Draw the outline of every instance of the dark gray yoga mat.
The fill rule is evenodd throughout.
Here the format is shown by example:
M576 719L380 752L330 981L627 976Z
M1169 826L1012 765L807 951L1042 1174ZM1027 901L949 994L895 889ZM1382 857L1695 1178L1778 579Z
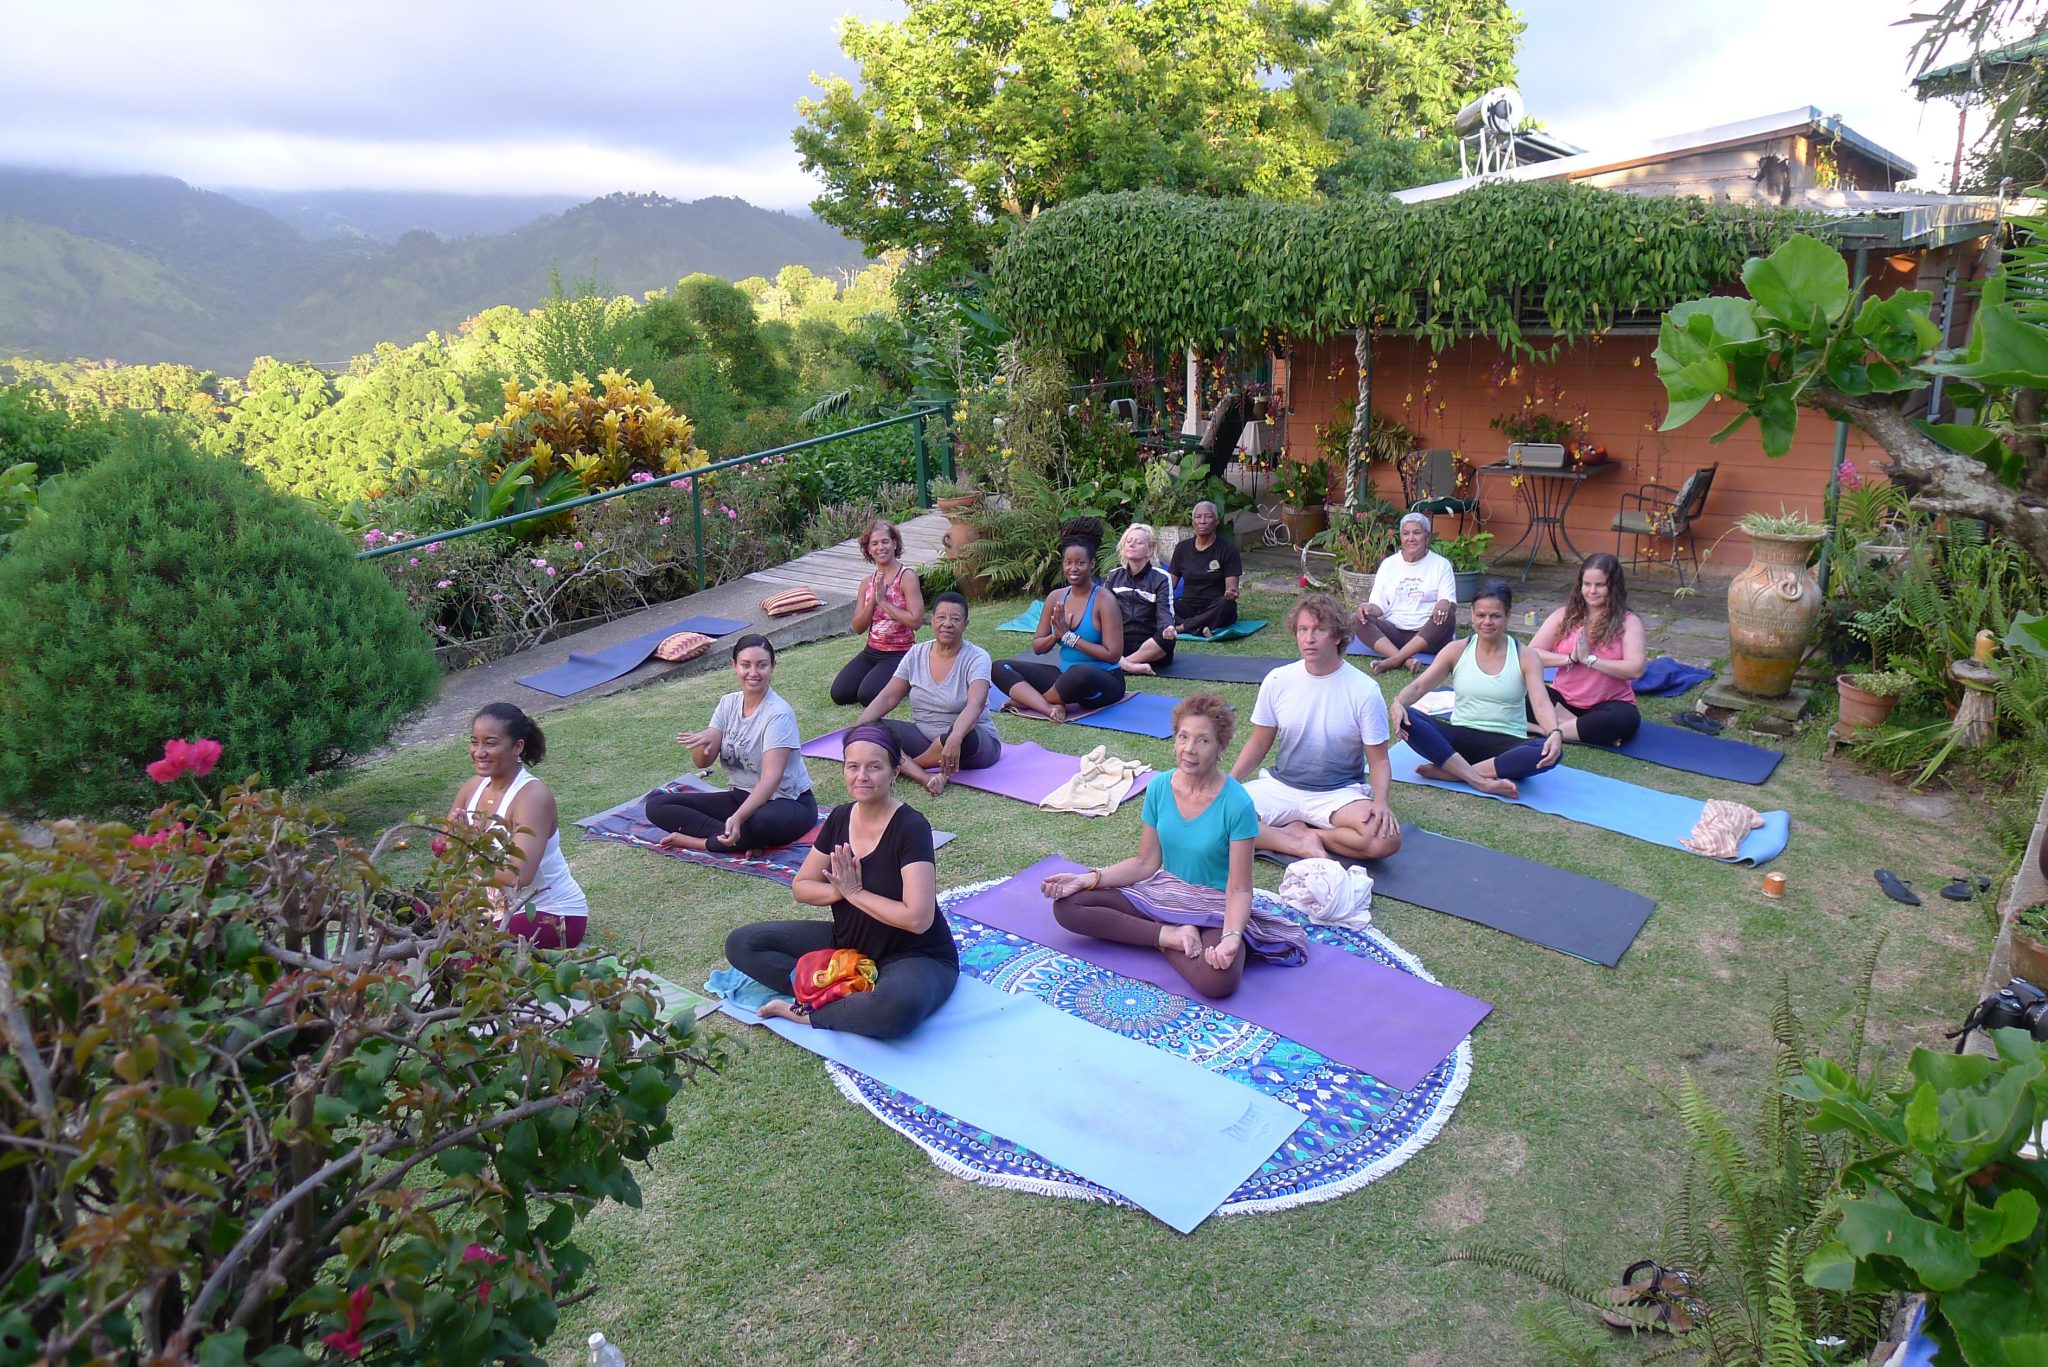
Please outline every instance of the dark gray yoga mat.
M1375 893L1471 921L1588 962L1615 968L1655 908L1653 899L1606 882L1433 833L1403 822L1403 843L1396 855L1364 864L1373 876ZM1293 861L1288 857L1264 851L1260 856L1284 865Z
M1262 683L1271 671L1293 661L1277 657L1177 652L1175 659L1168 665L1155 668L1156 675L1162 678L1255 684Z

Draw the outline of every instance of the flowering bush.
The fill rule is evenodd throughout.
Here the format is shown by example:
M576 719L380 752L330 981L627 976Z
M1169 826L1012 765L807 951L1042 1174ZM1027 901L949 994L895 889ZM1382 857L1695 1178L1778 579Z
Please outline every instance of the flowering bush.
M367 852L339 835L329 815L241 785L218 800L166 801L143 825L57 823L40 849L0 823L0 1183L1 1357L8 1361L463 1363L537 1359L564 1299L588 1293L590 1259L572 1236L596 1201L639 1202L632 1168L669 1137L668 1102L705 1059L690 1052L694 1021L659 1022L657 1001L616 962L588 953L540 954L501 933L489 880L509 863L503 833L433 827L436 852L418 889L397 893L374 863L405 834L396 827ZM180 788L203 776L216 747L205 740L165 748Z
M479 424L462 453L478 465L487 496L505 495L507 513L543 506L566 497L617 487L636 473L667 476L707 462L704 453L695 447L693 425L658 396L651 381L634 382L629 375L609 370L600 376L601 394L583 374L566 383L542 383L523 390L515 380L504 384L505 408L495 420Z
M143 769L157 737L200 731L222 742L221 762L238 775L258 770L287 783L382 743L399 719L433 695L439 676L413 617L376 567L354 560L354 547L301 500L276 492L235 463L198 456L162 427L137 427L92 468L51 486L43 519L21 530L0 561L0 808L102 814L151 800Z

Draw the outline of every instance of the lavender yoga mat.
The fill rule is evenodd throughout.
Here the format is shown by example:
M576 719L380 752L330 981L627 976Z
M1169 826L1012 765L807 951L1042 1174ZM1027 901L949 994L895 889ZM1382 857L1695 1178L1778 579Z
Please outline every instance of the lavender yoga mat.
M1048 751L1033 742L1005 742L1000 760L990 768L955 773L949 784L998 794L1035 805L1070 781L1081 770L1078 757ZM843 758L843 729L815 738L800 749L803 756L837 762ZM1133 780L1124 801L1143 789L1155 774L1150 771Z
M1047 875L1079 870L1081 866L1055 855L1024 869L1004 883L961 902L953 911L1122 975L1159 986L1280 1034L1405 1092L1413 1088L1441 1063L1492 1009L1489 1004L1359 956L1313 943L1306 963L1296 968L1249 963L1237 992L1227 998L1209 998L1194 991L1157 950L1083 937L1060 927L1038 885Z

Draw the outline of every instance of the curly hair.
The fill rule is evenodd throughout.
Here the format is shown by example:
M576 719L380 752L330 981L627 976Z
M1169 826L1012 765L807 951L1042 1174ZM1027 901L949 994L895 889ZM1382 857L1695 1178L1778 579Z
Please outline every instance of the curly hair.
M1071 546L1084 546L1092 560L1098 556L1105 532L1099 518L1085 516L1069 519L1061 524L1059 545L1062 553Z
M860 549L863 558L873 564L873 554L869 545L874 531L878 528L886 531L892 544L894 555L900 560L903 550L903 541L899 529L890 521L878 518L868 524L861 534Z
M1627 598L1622 565L1616 556L1605 552L1596 552L1585 559L1573 583L1560 628L1559 640L1567 638L1573 630L1590 622L1592 615L1583 593L1584 577L1588 569L1600 569L1605 573L1608 590L1608 599L1604 614L1596 628L1588 628L1586 643L1589 649L1621 637L1628 613Z
M1176 733L1185 719L1194 718L1206 720L1215 734L1219 752L1227 749L1234 735L1234 715L1228 704L1218 696L1199 693L1185 697L1172 711L1172 724Z

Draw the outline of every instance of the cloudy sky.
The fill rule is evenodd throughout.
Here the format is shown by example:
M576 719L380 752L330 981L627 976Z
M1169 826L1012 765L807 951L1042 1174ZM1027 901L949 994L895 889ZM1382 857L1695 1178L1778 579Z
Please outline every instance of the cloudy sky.
M889 0L619 0L594 8L513 0L356 0L348 4L281 4L266 0L0 0L0 163L173 175L205 187L424 189L511 193L655 190L681 198L730 193L770 207L798 208L814 194L788 140L812 72L851 74L833 38L839 16L894 17L902 8ZM1907 92L1905 59L1912 31L1891 26L1912 0L1724 0L1708 7L1627 0L1526 0L1521 84L1529 110L1557 135L1594 149L1812 104L1920 166L1923 180L1944 182L1956 125L1949 105L1920 108Z

